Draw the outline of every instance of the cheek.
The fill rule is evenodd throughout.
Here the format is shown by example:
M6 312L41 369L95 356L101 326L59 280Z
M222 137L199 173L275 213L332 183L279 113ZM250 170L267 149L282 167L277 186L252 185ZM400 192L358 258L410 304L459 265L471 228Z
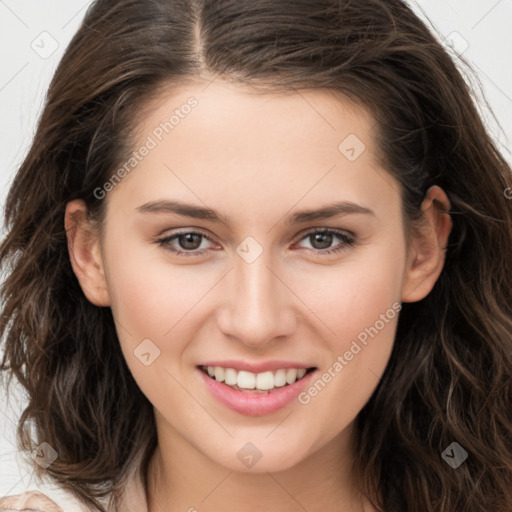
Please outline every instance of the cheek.
M185 396L170 375L177 375L177 368L187 345L187 336L183 330L194 313L193 307L209 289L193 271L182 266L173 266L153 249L141 248L136 245L123 245L114 239L108 250L108 282L112 311L116 324L116 329L122 352L129 368L140 389L152 403L165 403L178 407ZM175 392L169 393L170 387Z
M162 341L166 339L179 323L180 319L184 317L207 291L209 286L204 282L208 275L199 271L197 266L174 265L166 259L162 248L141 248L134 244L129 250L113 244L108 260L115 263L109 265L109 289L114 316L136 337L152 337ZM119 258L115 257L117 253L121 254Z
M159 247L142 247L135 243L122 244L120 239L113 238L112 243L105 250L108 264L107 273L112 312L116 323L116 329L121 348L128 366L142 391L148 396L162 389L163 383L169 380L166 369L174 374L187 344L187 337L183 330L194 313L194 306L209 289L193 271L183 266L173 266L159 253Z
M328 357L324 359L318 376L297 400L310 416L316 418L314 429L324 429L318 435L327 437L336 435L354 419L372 395L388 363L393 346L400 308L400 294L405 256L404 247L397 238L396 245L390 244L380 250L370 251L362 258L334 273L323 291L322 298L316 304L316 309L324 313L322 319L334 332L324 337Z
M358 254L356 253L338 266L323 269L314 273L305 273L302 282L303 290L309 290L309 297L304 299L314 306L313 310L330 329L331 336L326 337L332 348L342 352L346 347L347 341L356 338L361 332L378 322L378 327L387 332L388 321L385 322L386 330L381 326L381 314L386 316L385 320L393 319L396 311L391 307L400 303L405 260L405 247L400 237L384 239L381 244L366 248Z
M341 433L352 423L371 397L388 363L393 346L400 305L400 282L402 271L399 259L388 258L386 265L382 258L385 251L380 253L380 257L362 266L360 261L332 274L331 278L323 280L323 293L315 296L314 311L318 311L321 319L331 330L322 327L323 336L318 340L319 353L323 354L320 367L310 385L297 398L297 417L301 417L312 443L307 450L313 452Z

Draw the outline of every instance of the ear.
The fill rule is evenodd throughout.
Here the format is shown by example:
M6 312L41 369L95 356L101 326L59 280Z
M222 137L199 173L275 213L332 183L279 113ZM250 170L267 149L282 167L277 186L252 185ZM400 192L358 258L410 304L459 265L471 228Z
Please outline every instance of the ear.
M443 189L436 185L428 189L421 207L423 214L422 225L412 231L409 247L408 258L404 282L402 289L402 302L416 302L427 296L435 285L444 265L446 248L449 235L452 228L452 223L449 212L451 205Z
M87 207L83 200L75 200L67 203L65 214L65 226L67 237L68 249L73 270L87 299L93 304L99 306L110 306L110 298L104 272L104 268L100 246L100 239L99 234L87 217Z

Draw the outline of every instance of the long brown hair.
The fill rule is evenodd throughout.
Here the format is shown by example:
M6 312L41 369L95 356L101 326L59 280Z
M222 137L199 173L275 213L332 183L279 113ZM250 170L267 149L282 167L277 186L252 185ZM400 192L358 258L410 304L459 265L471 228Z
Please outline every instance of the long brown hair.
M58 451L58 459L45 470L50 477L101 512L106 510L101 498L121 490L129 467L140 459L144 473L157 442L152 406L135 383L120 349L110 308L95 307L85 297L70 266L63 220L66 203L78 197L86 201L91 215L101 223L105 202L93 194L130 155L136 124L145 105L162 89L197 77L216 76L268 90L329 89L365 107L375 116L381 164L401 182L404 221L413 230L426 190L435 183L444 189L451 203L452 227L443 271L431 293L422 301L402 305L392 357L378 387L357 418L358 441L356 467L362 489L382 511L497 512L512 510L512 231L511 170L483 125L468 86L450 56L417 15L401 0L100 0L93 3L65 53L52 80L33 143L12 184L4 211L7 234L0 249L5 278L0 328L5 351L0 368L20 380L30 399L17 427L19 447L28 452L44 440ZM465 462L453 470L441 453L455 441L469 454Z

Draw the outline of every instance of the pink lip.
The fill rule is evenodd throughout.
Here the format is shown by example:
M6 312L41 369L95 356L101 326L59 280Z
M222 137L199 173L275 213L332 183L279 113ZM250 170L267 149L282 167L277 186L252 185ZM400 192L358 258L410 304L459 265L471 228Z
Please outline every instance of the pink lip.
M217 381L211 378L201 370L197 368L200 377L208 389L217 400L235 412L249 416L261 416L273 413L283 408L291 403L304 388L308 385L316 371L309 372L301 379L292 384L281 387L267 393L247 393L236 390L223 383ZM210 365L211 366L221 366L220 364Z
M202 363L197 366L210 366L214 367L216 366L226 368L232 368L238 371L243 370L255 373L259 373L281 369L295 368L299 369L304 368L306 369L314 367L314 365L305 365L300 363L287 361L271 361L259 363L248 363L243 361L231 360L226 360L222 361L210 361Z

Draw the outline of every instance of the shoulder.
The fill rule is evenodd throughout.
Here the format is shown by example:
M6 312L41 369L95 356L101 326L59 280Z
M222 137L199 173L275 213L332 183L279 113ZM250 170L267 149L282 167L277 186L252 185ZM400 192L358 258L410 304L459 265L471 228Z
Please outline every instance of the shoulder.
M0 498L0 512L90 512L90 508L84 506L68 493L56 492L51 493L51 498L49 495L38 490L28 490L19 494L7 496Z
M55 485L46 485L37 490L28 490L19 494L0 497L0 512L92 512L96 511L82 503L69 492ZM142 475L139 467L135 466L125 481L124 488L116 509L125 512L148 512L146 496ZM109 499L101 500L102 504L110 510Z
M58 505L46 495L38 491L31 490L15 495L7 496L0 499L0 512L21 511L27 512L31 511L52 512L64 512L62 508Z

